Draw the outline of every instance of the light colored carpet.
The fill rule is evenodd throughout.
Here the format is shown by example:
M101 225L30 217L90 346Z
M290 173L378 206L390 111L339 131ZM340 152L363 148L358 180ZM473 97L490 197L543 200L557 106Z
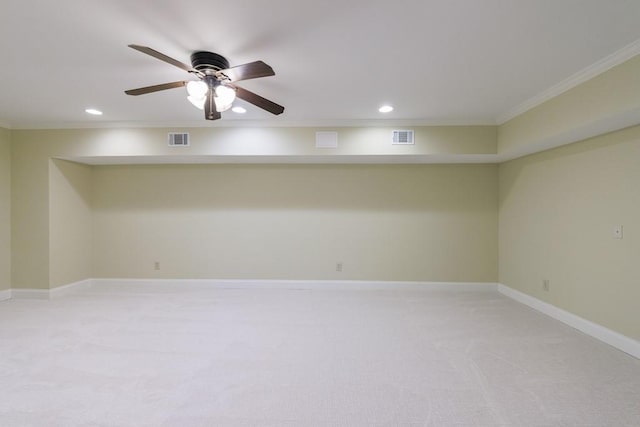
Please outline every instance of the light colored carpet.
M0 425L5 426L532 426L640 426L640 361L495 293L451 291L225 289L183 284L139 285L130 284L93 287L52 301L12 300L0 303Z

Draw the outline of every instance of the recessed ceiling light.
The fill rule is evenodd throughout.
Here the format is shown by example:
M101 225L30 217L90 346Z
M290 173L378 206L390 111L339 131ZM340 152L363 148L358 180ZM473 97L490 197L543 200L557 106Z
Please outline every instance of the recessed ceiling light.
M392 111L393 111L393 107L388 105L383 105L385 106L380 107L378 111L382 113L388 113Z
M243 114L246 113L247 110L244 108L240 106L236 106L232 108L232 111L239 114Z
M104 114L100 111L96 109L89 108L85 110L86 113L94 115L100 115Z

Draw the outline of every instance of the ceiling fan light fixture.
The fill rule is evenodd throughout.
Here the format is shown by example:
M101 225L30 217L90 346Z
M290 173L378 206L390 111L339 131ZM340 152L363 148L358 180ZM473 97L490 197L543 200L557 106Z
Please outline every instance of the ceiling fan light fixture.
M232 88L228 86L220 84L216 87L214 93L214 100L216 105L216 109L219 113L227 110L231 108L232 104L236 97L236 91Z
M188 94L187 98L197 109L203 110L206 99L206 96L209 89L207 85L204 81L189 81L186 86Z
M190 94L187 98L195 107L201 110L204 110L204 105L206 101L206 97L197 98L191 95Z
M393 111L393 107L389 105L382 105L378 110L379 112L384 113L388 113L392 111Z
M207 84L203 81L199 80L200 81L189 81L186 86L188 94L196 99L201 98L205 98L208 90Z

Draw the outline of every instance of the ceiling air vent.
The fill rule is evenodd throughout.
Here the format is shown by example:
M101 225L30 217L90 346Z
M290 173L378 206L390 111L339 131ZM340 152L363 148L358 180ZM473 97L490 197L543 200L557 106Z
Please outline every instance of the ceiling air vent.
M392 136L392 144L397 145L414 145L414 130L394 130Z
M168 133L168 145L171 146L179 146L186 147L190 145L189 142L189 134L187 133Z

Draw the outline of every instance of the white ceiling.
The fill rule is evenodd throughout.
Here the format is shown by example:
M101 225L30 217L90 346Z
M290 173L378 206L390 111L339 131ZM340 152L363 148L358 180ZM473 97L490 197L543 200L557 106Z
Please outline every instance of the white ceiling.
M0 125L13 128L127 125L131 126L178 125L182 126L279 125L329 126L400 122L415 124L492 124L500 121L540 94L640 39L640 0L353 0L349 1L245 0L235 2L136 0L3 0L0 12ZM277 76L242 82L242 86L287 107L283 115L273 116L249 105L243 117L227 111L218 122L205 122L202 112L189 105L183 88L135 97L125 95L123 90L190 78L186 72L126 47L131 43L149 46L187 64L193 50L209 50L226 56L232 66L261 59L273 67ZM376 110L382 103L391 103L396 110L384 117ZM105 111L102 117L88 116L84 111L88 106Z

